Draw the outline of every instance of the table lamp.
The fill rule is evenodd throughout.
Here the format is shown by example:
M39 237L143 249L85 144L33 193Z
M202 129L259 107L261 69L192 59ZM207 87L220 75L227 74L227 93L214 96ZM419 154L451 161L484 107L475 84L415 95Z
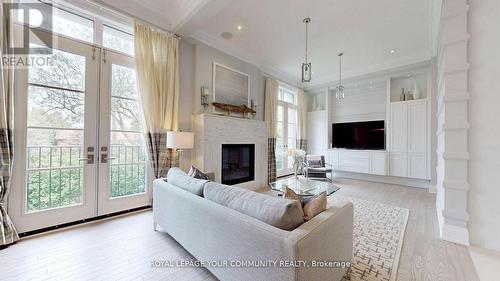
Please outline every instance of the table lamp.
M193 132L184 132L168 131L167 134L167 145L166 143L167 148L172 149L173 149L179 152L179 167L181 167L181 159L182 151L186 149L192 149L194 146L194 136Z

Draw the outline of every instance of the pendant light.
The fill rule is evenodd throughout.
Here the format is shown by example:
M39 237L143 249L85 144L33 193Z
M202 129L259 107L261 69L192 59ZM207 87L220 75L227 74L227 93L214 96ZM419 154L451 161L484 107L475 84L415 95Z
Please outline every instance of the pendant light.
M311 65L310 61L308 64L308 25L311 21L311 18L308 17L308 18L303 19L304 24L305 22L306 28L306 46L305 61L306 62L302 64L301 74L302 72L302 82L310 82L311 80L312 73L311 70Z
M340 100L345 98L345 89L343 85L342 78L342 68L341 59L343 55L343 53L340 53L338 54L339 58L339 83L337 87L335 88L336 98L336 99Z

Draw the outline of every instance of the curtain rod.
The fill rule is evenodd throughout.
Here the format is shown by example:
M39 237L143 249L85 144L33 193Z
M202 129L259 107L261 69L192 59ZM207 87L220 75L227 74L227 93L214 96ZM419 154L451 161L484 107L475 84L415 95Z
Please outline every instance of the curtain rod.
M106 4L99 0L86 0L86 2L99 8L100 9L104 9L111 13L123 18L126 19L142 22L152 26L152 27L168 34L175 37L180 40L181 36L178 35L146 20L141 19L131 14L120 9L117 9Z

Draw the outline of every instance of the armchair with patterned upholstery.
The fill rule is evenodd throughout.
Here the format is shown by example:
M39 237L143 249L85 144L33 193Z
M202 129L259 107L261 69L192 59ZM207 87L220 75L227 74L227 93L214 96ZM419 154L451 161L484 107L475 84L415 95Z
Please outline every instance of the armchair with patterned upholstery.
M316 178L325 179L331 182L333 181L332 169L331 165L325 162L325 157L321 155L306 155L304 159L303 167L303 171L306 179L312 178ZM327 175L329 173L332 175L329 179Z

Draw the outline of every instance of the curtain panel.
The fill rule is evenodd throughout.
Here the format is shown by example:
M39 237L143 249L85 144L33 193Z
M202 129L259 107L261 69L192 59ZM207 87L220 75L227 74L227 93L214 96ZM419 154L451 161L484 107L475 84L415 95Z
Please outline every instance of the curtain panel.
M277 102L279 91L279 83L277 80L270 78L266 78L265 99L265 120L267 125L268 135L268 152L267 150L268 158L268 167L267 171L268 175L268 183L276 181L276 154L275 152L276 148L276 133L277 111Z
M170 34L153 28L140 22L135 22L135 53L137 69L137 75L139 98L141 104L146 143L149 154L149 161L155 177L158 178L165 177L169 169L178 165L178 156L176 152L166 148L167 131L176 131L178 126L179 72L179 55L178 51L179 39Z
M297 99L298 125L297 148L303 150L307 152L307 130L306 126L307 122L307 106L305 96L305 94L303 90L299 89L297 92Z
M11 185L13 162L14 143L13 139L14 135L13 125L14 101L14 70L5 66L0 64L0 156L0 246L10 245L19 239L19 237L13 223L8 215L7 210L8 197ZM0 29L2 35L0 39L0 58L3 58L7 53L10 36L9 20L8 13L4 14L3 3L0 3Z

